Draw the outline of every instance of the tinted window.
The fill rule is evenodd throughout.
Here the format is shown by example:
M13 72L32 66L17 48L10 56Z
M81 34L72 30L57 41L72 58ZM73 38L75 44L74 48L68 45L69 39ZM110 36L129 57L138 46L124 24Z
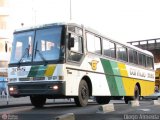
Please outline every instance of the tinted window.
M138 57L139 65L144 66L146 66L146 56L140 53L139 52Z
M115 44L105 39L103 39L103 51L104 55L110 57L115 58L115 54L116 56L115 51Z
M138 62L137 57L137 52L136 51L132 49L128 49L129 57L129 62L132 63L137 64L138 63L137 60Z
M119 60L128 61L127 48L124 47L120 45L117 45L117 57Z
M149 69L154 69L153 66L153 58L149 57L147 57L147 62L146 67Z

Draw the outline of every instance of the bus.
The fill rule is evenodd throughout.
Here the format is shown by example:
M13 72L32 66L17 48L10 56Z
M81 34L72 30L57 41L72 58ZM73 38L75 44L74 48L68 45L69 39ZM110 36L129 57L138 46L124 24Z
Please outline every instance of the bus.
M11 44L9 40L7 39L1 39L0 42L0 57L1 55L0 60L0 96L3 95L1 96L7 95L7 85L8 69L8 65L10 57L11 49Z
M73 98L76 105L82 107L88 105L88 100L91 96L95 98L96 102L100 104L105 104L109 103L111 99L119 97L124 97L125 103L131 100L138 100L140 96L146 96L154 93L155 79L155 75L153 63L154 58L152 54L149 52L127 44L122 44L122 43L108 38L101 34L97 31L87 27L73 23L54 23L50 24L46 24L29 28L23 28L14 32L14 37L12 45L12 49L8 73L9 81L8 86L10 95L14 97L29 96L32 104L35 107L42 107L46 104L46 99L67 98Z

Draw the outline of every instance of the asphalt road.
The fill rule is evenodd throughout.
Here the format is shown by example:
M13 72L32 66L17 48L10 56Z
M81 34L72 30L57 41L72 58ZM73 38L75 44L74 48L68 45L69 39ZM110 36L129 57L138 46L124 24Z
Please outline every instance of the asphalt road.
M8 107L0 108L0 119L3 120L55 120L55 119L57 116L69 113L74 113L75 117L75 120L140 120L159 120L160 118L160 106L154 105L153 104L151 100L149 101L140 101L140 106L135 107L131 107L131 106L126 104L122 101L121 100L117 101L113 101L113 100L109 103L114 103L114 105L115 111L106 113L100 113L99 114L98 109L100 105L95 102L91 102L85 107L78 107L73 103L75 102L61 102L59 103L57 102L53 104L50 103L45 105L44 108L38 109L34 108L32 105L28 104L29 105L24 105Z

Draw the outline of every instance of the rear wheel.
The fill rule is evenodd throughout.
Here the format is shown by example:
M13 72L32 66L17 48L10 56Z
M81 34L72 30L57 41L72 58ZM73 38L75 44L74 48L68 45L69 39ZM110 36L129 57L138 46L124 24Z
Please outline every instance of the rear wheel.
M134 92L134 98L132 99L136 100L140 100L140 91L138 86L136 84Z
M134 100L140 100L140 91L138 86L136 85L135 84L134 95L135 96L126 96L125 95L124 100L127 105L129 101Z
M85 80L81 80L80 84L79 85L79 91L78 96L74 98L74 100L77 106L83 107L87 105L88 104L89 94L89 90L87 82Z
M46 97L42 96L30 96L30 98L32 105L36 107L36 108L40 108L43 107L46 102Z
M99 104L108 104L110 101L110 96L97 96L96 98L96 102Z

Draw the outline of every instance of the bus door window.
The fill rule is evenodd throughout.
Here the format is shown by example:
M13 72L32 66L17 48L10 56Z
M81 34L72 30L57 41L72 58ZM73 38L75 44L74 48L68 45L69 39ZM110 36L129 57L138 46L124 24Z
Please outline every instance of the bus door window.
M71 47L70 51L69 49L68 60L79 62L80 62L81 59L83 54L82 53L82 37L74 34L71 34L71 37L74 38L74 47Z

